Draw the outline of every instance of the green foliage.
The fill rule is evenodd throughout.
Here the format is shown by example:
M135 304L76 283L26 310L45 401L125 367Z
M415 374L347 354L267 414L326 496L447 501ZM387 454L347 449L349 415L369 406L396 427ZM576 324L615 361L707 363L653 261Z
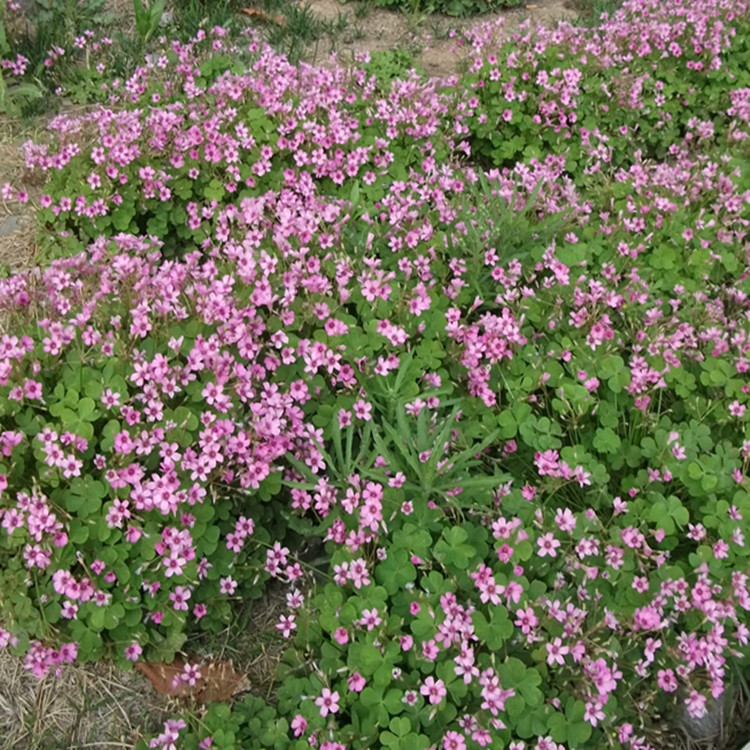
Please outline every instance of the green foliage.
M5 72L0 67L0 114L15 116L19 115L23 110L23 105L28 102L40 98L42 94L38 86L27 82L7 82ZM12 48L5 26L5 8L7 0L0 0L0 60L11 54Z
M598 147L606 151L605 162L615 168L631 163L634 151L639 151L643 159L665 159L671 146L688 134L693 143L703 138L691 132L701 120L719 135L725 133L730 121L724 115L730 106L730 91L750 85L750 75L746 63L750 48L748 19L737 19L737 40L727 50L720 70L706 70L710 60L701 60L698 65L684 67L663 59L660 51L650 47L648 54L636 56L624 77L619 66L590 55L570 54L570 40L548 44L528 69L523 59L528 47L514 40L498 39L493 47L492 63L485 59L483 67L465 81L476 97L477 106L472 106L470 122L472 153L489 166L511 167L518 161L528 162L544 153L564 156L568 176L581 186L588 181L591 155ZM570 130L574 123L594 134L588 144L570 143ZM578 82L569 89L569 98L557 99L567 77ZM627 86L632 76L644 82L637 95ZM540 83L535 72L540 66L553 74ZM555 114L539 112L552 101ZM671 264L670 259L656 256L653 262ZM684 37L679 44L691 44ZM597 133L605 135L600 142Z
M272 46L287 57L292 64L298 64L308 46L322 39L327 30L335 35L336 31L335 25L328 29L323 21L317 16L309 3L288 3L283 0L263 0L263 6L272 19L271 23L265 25L264 33L267 40ZM280 22L275 21L276 16Z
M172 5L174 16L174 22L170 30L170 36L176 36L185 41L193 39L200 29L209 29L216 26L234 29L238 26L240 10L247 5L240 0L177 0Z
M15 60L20 56L25 59L22 73L8 80L8 71L0 71L0 111L13 116L33 116L54 103L55 91L63 80L73 82L86 69L77 62L84 56L75 45L86 31L89 35L110 25L115 15L105 7L105 0L34 0L21 19L7 26L8 11L3 12L4 2L0 6L0 58Z
M398 50L376 50L370 53L370 59L363 67L370 74L376 77L379 86L386 90L394 79L406 80L411 70L419 70L414 57L406 50L400 49Z
M151 39L158 28L164 12L164 0L145 0L133 0L133 5L137 34L142 44L147 43Z
M442 13L455 17L463 17L487 13L504 8L514 7L522 4L524 0L375 0L375 4L380 7L393 8L399 8L412 13Z
M38 100L43 96L42 92L39 87L31 83L7 83L2 72L0 70L0 114L12 116L18 116L22 114L24 110L24 106L33 101Z

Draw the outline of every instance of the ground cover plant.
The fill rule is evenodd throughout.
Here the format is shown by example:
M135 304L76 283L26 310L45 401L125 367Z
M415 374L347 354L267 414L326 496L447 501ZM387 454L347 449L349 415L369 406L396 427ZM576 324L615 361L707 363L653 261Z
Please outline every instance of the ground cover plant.
M311 44L325 39L332 51L341 25L340 21L326 21L317 17L308 5L271 0L262 0L257 9L237 0L176 0L167 7L163 0L136 0L115 8L106 0L3 0L0 5L0 114L28 118L66 108L71 104L84 105L111 101L113 80L130 78L144 57L155 53L168 39L186 42L211 28L222 27L225 37L237 40L251 28L258 28L275 49L284 53L291 62L297 62ZM239 62L245 50L230 45L227 39L225 45Z
M91 64L91 54L109 52L109 60L113 58L110 39L98 40L103 28L111 27L116 15L105 7L105 0L30 0L22 3L11 0L0 2L0 55L3 59L0 71L0 114L14 116L39 113L50 105L53 97L61 97L63 81L74 81L77 89L85 82L93 89L95 79L101 78L101 61Z
M513 7L521 4L520 0L375 0L375 4L380 7L391 8L397 8L414 13L418 12L429 13L441 12L451 16L468 16L486 13L499 8Z
M468 84L477 94L467 105L473 152L493 165L509 165L550 152L565 156L567 170L578 184L592 172L586 159L596 152L603 163L612 167L629 166L636 151L644 159L667 160L686 136L695 149L738 125L730 114L736 92L750 86L748 20L744 11L727 11L732 20L729 24L720 7L708 15L690 5L676 7L672 23L662 24L662 10L655 4L645 4L636 17L624 10L617 11L607 23L584 34L570 24L560 24L555 31L541 36L530 33L529 27L513 35L513 43L496 50L493 41L496 23L476 28L470 37L475 50L493 50L493 54L475 55Z
M171 660L195 634L222 631L239 602L258 599L270 581L287 587L287 609L275 627L288 645L271 699L256 695L175 718L143 746L440 750L664 747L664 730L681 712L701 718L725 692L741 690L748 672L749 342L750 86L744 67L748 4L729 0L716 4L632 3L594 29L522 30L502 46L487 26L467 36L475 56L465 76L439 81L412 76L380 85L366 57L350 70L295 66L251 36L242 50L217 27L188 43L172 42L109 91L109 105L87 115L54 119L49 142L26 145L27 165L46 179L38 221L56 240L45 266L0 281L0 537L0 644L22 655L33 673L53 676L75 660ZM186 663L179 679L188 686L200 679L200 664ZM2 187L4 200L26 198L11 186Z

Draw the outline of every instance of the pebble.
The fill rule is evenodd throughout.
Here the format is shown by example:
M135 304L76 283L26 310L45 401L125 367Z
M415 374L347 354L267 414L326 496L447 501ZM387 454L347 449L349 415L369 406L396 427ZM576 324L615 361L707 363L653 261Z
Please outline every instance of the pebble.
M0 225L0 236L9 236L21 228L21 217L16 215L12 215L5 218Z

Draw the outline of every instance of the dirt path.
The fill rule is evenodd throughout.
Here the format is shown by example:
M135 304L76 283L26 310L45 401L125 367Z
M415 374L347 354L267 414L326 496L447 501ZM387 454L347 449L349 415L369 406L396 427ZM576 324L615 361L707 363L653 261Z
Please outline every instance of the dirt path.
M35 231L33 211L29 206L13 202L7 202L0 199L0 268L7 266L14 270L28 266L35 253ZM9 130L4 141L0 143L0 186L8 182L17 188L30 190L26 187L23 160L19 145L27 138Z
M106 664L79 666L65 669L60 680L51 675L41 680L23 669L23 659L0 650L0 750L39 750L43 748L97 748L101 750L115 750L132 747L146 733L158 732L163 721L171 716L175 707L159 697L139 673L117 670Z
M534 23L552 27L561 19L574 19L576 15L569 0L541 0L524 7L513 8L470 18L455 18L439 14L417 14L375 8L371 0L351 0L343 3L338 0L308 0L315 16L342 27L336 35L335 44L320 42L308 49L307 61L325 65L332 50L343 64L351 61L356 53L404 49L413 54L418 65L430 76L448 76L458 72L465 52L457 48L456 39L449 36L452 29L461 32L479 24L495 21L502 18L509 33L528 17Z

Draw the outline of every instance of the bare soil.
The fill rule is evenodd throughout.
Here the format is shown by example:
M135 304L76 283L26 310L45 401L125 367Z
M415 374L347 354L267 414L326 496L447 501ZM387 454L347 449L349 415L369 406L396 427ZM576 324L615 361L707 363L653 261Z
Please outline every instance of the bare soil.
M533 25L554 26L559 20L575 20L576 13L570 0L542 0L523 7L505 9L494 13L468 18L455 18L440 14L409 13L376 8L371 0L309 0L309 5L317 17L332 22L347 20L345 28L337 34L333 44L320 42L308 50L307 60L317 64L328 64L330 53L335 53L339 61L345 64L353 60L356 53L405 49L414 55L417 63L428 75L443 77L458 73L466 50L459 47L450 35L451 29L461 33L477 25L503 19L505 31L510 35L525 19L531 19Z
M65 748L80 750L87 748L104 748L108 750L133 747L145 733L158 732L163 721L170 717L170 705L159 698L145 679L140 674L114 669L108 665L80 666L65 669L60 680L50 676L40 680L23 669L23 660L0 650L0 750L38 750L49 748Z
M14 270L26 267L31 263L36 251L36 232L34 224L33 209L28 204L24 205L16 202L5 202L0 199L0 267L9 266ZM6 121L6 131L0 134L0 185L10 183L17 189L26 190L30 195L34 196L34 187L27 182L20 146L27 138L15 131Z

